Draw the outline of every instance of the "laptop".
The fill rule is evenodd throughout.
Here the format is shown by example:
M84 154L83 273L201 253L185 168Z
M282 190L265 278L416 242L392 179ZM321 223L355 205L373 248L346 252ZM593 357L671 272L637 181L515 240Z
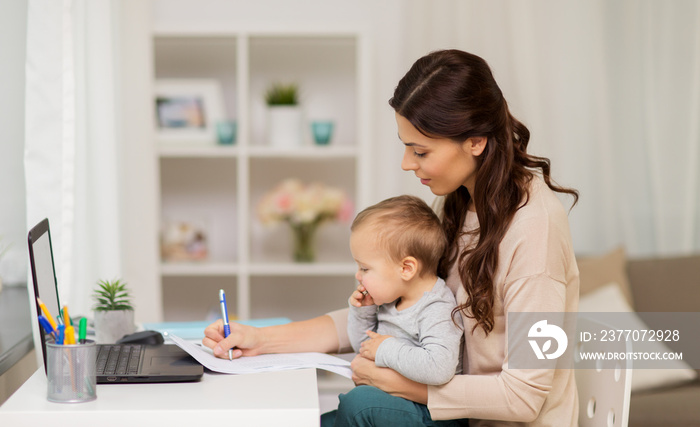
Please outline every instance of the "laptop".
M120 383L142 383L198 381L203 376L203 366L176 345L168 344L151 345L137 344L97 344L98 349L97 370L97 384ZM57 316L61 307L57 285L48 219L44 219L29 231L28 240L32 279L35 295L40 298L52 315ZM46 350L46 342L49 337L39 324L39 329L45 369L47 357ZM38 302L34 304L37 315L41 314ZM116 360L123 357L124 362ZM103 359L101 355L107 352Z

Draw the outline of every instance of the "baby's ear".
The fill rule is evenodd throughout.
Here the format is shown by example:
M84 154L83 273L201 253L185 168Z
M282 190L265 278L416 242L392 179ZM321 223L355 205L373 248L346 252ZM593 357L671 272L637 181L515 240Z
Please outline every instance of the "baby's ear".
M401 262L401 276L403 280L407 281L412 279L418 272L419 267L418 262L416 258L411 256L406 256L408 257L403 258Z

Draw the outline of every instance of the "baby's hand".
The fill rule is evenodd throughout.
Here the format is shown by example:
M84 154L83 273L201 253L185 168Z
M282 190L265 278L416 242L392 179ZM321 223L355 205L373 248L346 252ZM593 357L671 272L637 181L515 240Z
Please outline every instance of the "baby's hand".
M377 350L380 344L385 340L392 337L388 335L381 335L375 332L369 330L365 332L370 338L362 342L360 348L359 354L364 357L371 360L375 360Z
M349 299L349 303L353 306L358 307L375 305L373 300L366 290L362 284L358 284L357 288L352 294Z

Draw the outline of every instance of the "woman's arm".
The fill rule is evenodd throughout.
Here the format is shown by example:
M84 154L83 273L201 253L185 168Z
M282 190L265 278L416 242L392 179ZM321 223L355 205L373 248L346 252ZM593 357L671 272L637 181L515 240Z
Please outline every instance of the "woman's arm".
M378 388L392 395L423 404L427 404L428 398L428 390L427 385L410 380L404 377L395 371L389 368L381 368L376 366L374 362L359 355L352 360L351 366L353 373L353 380L356 385L370 385Z
M339 339L334 322L330 316L324 315L308 320L273 326L258 328L233 322L230 324L231 332L228 338L224 338L223 329L223 322L219 320L208 326L205 330L205 338L203 338L202 343L213 350L216 357L228 358L228 349L233 348L233 358L269 353L306 352L321 352L326 353L338 351L339 345Z

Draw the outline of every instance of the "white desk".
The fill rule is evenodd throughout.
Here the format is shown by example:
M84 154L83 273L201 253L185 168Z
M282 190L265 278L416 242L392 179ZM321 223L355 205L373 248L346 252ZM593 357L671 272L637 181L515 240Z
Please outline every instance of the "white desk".
M303 369L245 375L229 375L205 373L201 381L193 383L143 384L113 384L97 386L97 400L85 403L53 403L46 400L47 382L43 370L39 370L13 395L0 408L0 425L5 426L69 425L73 427L86 426L138 426L142 425L193 426L211 425L272 426L277 425L307 427L320 425L320 414L315 369Z

